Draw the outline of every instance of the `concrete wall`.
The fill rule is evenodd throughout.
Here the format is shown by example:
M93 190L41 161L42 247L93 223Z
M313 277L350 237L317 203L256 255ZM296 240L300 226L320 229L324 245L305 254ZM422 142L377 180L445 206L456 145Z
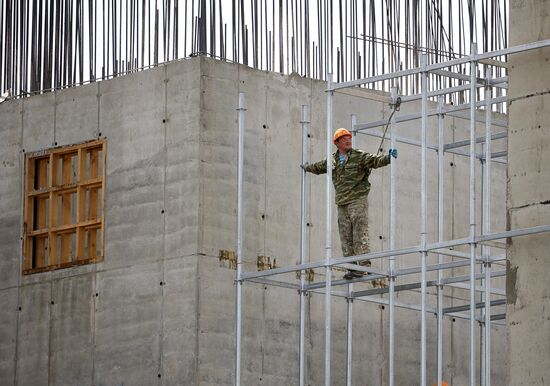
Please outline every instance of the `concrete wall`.
M511 228L531 227L550 223L550 109L550 48L513 55L511 59L509 98L515 98L510 107L508 191L508 220ZM513 239L509 246L509 261L507 291L508 305L507 309L509 345L508 355L510 366L509 385L544 385L550 383L550 289L547 283L550 267L548 252L550 248L550 236L546 233ZM510 1L510 30L511 44L515 45L550 38L550 2L532 1Z
M293 75L285 76L198 57L108 81L0 104L0 152L2 159L0 193L0 306L4 311L0 316L0 384L104 384L232 384L234 368L234 271L219 259L219 250L235 250L237 158L237 92L246 92L245 187L245 271L255 271L257 255L275 257L278 267L299 262L301 128L299 124L302 104L311 106L311 135L307 158L314 160L324 157L326 113L325 84ZM107 137L107 173L105 207L105 260L97 264L22 277L21 261L23 153L100 137ZM292 290L246 283L243 292L243 385L296 384L298 376L298 295ZM357 384L382 385L387 383L387 310L378 304L356 301L354 311L354 379ZM420 220L420 153L417 147L399 145L396 247L418 245ZM468 235L468 159L459 156L445 155L445 239L459 238ZM420 316L417 312L398 308L396 326L396 384L409 384L419 379ZM324 375L324 295L313 293L307 297L307 383L322 384ZM456 386L468 383L468 322L445 318L445 379ZM372 251L388 249L388 201L389 167L372 172L369 216ZM308 261L320 260L324 257L325 178L308 176ZM390 110L385 103L338 93L335 98L334 127L349 126L352 112L361 123L388 117ZM344 384L346 351L346 300L333 298L333 385ZM493 231L505 229L505 167L494 165ZM436 153L429 151L429 241L437 240L437 182ZM503 328L494 326L493 379L496 385L506 383L506 340ZM436 331L434 317L428 316L428 383L435 382ZM466 121L449 117L445 118L446 142L468 138ZM445 306L465 304L469 295L463 289L445 288ZM419 122L398 125L398 134L419 139ZM359 135L358 147L374 153L380 140ZM420 265L419 256L413 255L398 259L398 268ZM420 303L418 291L398 294L399 302ZM429 142L437 143L436 119L430 119ZM341 254L334 220L334 256ZM418 105L403 105L402 113L420 110ZM280 278L296 284L294 273ZM458 269L444 275L462 275L467 271ZM320 269L315 274L315 281L325 280ZM410 277L398 280L398 284L418 280ZM355 286L356 290L372 288L365 284ZM434 295L429 296L430 307L435 307ZM388 262L375 262L385 268Z

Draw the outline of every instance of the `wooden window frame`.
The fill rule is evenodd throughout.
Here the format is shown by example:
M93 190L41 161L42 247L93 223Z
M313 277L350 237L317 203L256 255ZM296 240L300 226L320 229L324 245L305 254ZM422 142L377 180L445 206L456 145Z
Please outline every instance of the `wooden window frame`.
M23 275L44 272L103 261L104 256L104 211L106 160L106 140L102 139L25 154L25 177L23 255Z

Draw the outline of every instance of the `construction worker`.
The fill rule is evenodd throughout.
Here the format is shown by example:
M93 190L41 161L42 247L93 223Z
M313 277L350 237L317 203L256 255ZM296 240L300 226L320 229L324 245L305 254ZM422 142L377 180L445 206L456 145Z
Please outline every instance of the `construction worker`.
M335 200L338 208L338 224L343 256L353 256L369 253L368 226L368 208L367 199L370 189L370 184L368 180L371 170L388 165L392 157L397 159L397 149L390 149L388 155L375 155L352 148L352 133L344 128L339 128L334 132L333 141L337 148L332 159L332 178L336 194ZM306 171L317 175L326 173L327 167L325 159L312 164L307 163L300 166ZM363 275L362 271L350 270L343 277L348 280ZM364 266L371 266L370 259L358 263ZM383 281L377 281L374 285L383 285Z

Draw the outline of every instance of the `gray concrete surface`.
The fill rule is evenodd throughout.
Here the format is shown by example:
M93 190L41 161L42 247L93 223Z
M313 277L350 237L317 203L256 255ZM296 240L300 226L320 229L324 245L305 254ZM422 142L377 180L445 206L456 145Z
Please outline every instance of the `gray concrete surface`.
M510 98L519 98L510 105L508 192L507 204L509 225L513 228L550 224L550 112L548 108L550 101L550 48L514 55L510 61ZM547 284L550 267L548 252L550 248L550 238L548 233L514 239L509 246L509 260L507 290L507 310L509 378L509 385L545 385L550 383L550 289ZM547 1L510 1L510 35L512 45L550 38L550 26L548 22L550 5Z
M220 250L235 250L237 159L237 92L246 92L245 187L245 270L254 271L258 254L276 258L278 267L297 263L299 258L301 128L299 122L303 103L311 106L311 135L307 158L314 160L324 157L326 113L325 84L294 75L284 76L203 58L194 58L111 80L0 104L0 213L0 309L0 384L111 385L191 384L212 385L233 384L235 329L234 271L218 259ZM107 175L105 201L105 259L101 263L45 273L21 276L23 153L96 138L107 138ZM243 385L296 384L298 379L299 299L295 291L246 283L243 292ZM387 381L387 308L356 300L354 315L354 384L384 385ZM420 153L418 148L399 144L397 206L397 248L419 244L420 208ZM464 237L468 232L468 159L447 154L445 169L446 208L445 239ZM415 311L398 309L396 324L396 385L414 384L419 379L420 315ZM310 385L323 384L324 342L324 295L315 293L308 296L306 336L307 380ZM444 378L455 386L468 383L468 322L446 318L444 324L445 363ZM372 172L369 216L372 251L388 249L388 168ZM308 261L324 258L325 178L308 175ZM353 112L361 123L389 116L389 106L369 99L336 94L334 127L349 127ZM346 349L346 301L333 298L333 385L344 385ZM493 231L505 229L505 200L506 169L501 165L494 165ZM493 327L493 384L506 383L506 334L502 327ZM437 183L436 153L429 152L429 241L436 241ZM428 383L435 382L435 318L428 316ZM468 121L446 117L446 142L466 138ZM445 306L465 304L469 294L461 289L445 288ZM398 134L419 139L419 121L398 125ZM374 153L380 139L359 135L358 147ZM419 256L413 255L398 259L397 267L419 266ZM399 293L398 302L420 303L419 292ZM435 120L430 119L430 142L436 143ZM334 220L334 256L341 254ZM402 113L420 110L418 105L403 105ZM294 273L280 277L296 284ZM457 269L444 275L464 274L468 271ZM324 280L324 272L317 270L315 280ZM435 308L435 298L430 290L429 305ZM418 280L411 277L399 280L398 284ZM375 263L387 268L387 261Z

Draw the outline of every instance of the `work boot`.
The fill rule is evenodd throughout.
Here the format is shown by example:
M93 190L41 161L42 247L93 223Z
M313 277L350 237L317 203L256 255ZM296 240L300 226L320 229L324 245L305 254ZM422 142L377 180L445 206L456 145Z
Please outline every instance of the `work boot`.
M348 270L348 272L342 277L346 280L351 280L355 278L359 278L363 276L364 274L363 272L354 270Z
M372 265L370 260L365 260L358 262L359 265L369 267Z

